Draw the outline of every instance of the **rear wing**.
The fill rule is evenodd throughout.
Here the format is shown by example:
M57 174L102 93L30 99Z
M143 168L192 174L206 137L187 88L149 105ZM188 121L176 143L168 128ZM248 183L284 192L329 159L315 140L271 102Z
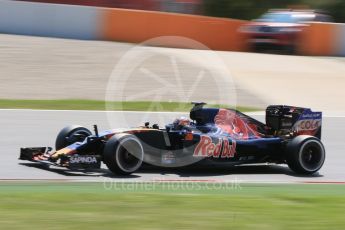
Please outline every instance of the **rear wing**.
M321 139L322 117L322 112L314 112L308 108L294 107L292 106L278 105L267 106L266 113L266 123L269 127L275 131L294 133L296 135L309 135L314 136Z

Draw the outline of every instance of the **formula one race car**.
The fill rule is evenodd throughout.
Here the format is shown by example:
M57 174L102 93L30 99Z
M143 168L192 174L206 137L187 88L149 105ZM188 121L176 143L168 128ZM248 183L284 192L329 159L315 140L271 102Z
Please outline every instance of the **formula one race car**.
M100 168L102 161L114 174L127 175L135 172L144 164L155 165L163 167L180 167L204 163L228 164L233 165L265 163L287 164L294 172L302 174L311 174L317 172L323 165L325 158L325 149L321 141L321 132L322 112L314 112L306 108L278 105L269 106L266 110L266 125L240 112L232 109L204 108L205 103L195 103L190 112L190 119L184 118L177 119L172 123L161 129L156 124L150 127L148 122L142 127L118 130L110 130L99 133L97 126L94 126L94 135L86 128L76 125L68 126L61 130L56 139L55 147L56 151L49 147L21 148L20 159L44 164L60 166L72 169L79 169Z

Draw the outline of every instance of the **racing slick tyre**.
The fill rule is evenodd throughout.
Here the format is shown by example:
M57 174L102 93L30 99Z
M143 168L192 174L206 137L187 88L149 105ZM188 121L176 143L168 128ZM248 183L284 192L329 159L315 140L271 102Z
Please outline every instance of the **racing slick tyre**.
M116 174L123 175L128 175L138 170L143 164L144 152L142 145L139 139L133 135L127 134L118 134L111 137L105 145L104 151L103 160L109 170Z
M55 146L56 150L58 150L64 148L69 145L74 143L75 142L82 141L87 137L91 135L92 135L91 131L84 127L77 125L72 125L64 128L59 132L56 139Z
M312 136L304 135L300 135L291 140L287 145L287 149L286 156L287 163L290 169L297 173L302 174L312 174L318 171L322 166L325 160L325 149L323 145L319 139Z

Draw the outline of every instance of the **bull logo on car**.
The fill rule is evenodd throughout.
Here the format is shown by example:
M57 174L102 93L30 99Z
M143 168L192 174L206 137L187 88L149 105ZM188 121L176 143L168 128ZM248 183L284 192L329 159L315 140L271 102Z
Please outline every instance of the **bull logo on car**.
M234 141L233 140L231 144L227 138L219 138L217 143L213 142L211 137L204 135L200 137L200 141L196 147L193 156L196 157L201 157L228 158L232 158L235 156L236 150L236 142Z
M233 111L225 109L219 109L218 113L215 117L214 119L214 123L225 132L230 135L233 139L240 140L245 140L250 138L251 137L258 138L262 135L257 131L257 127L249 122L240 117L235 111Z

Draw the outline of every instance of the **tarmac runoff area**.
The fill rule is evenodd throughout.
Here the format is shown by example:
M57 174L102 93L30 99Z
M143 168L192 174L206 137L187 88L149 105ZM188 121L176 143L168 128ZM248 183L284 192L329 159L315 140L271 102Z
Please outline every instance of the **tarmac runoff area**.
M144 47L141 54L145 56L142 62L137 59L125 59L135 46L131 44L99 41L85 41L37 37L8 35L1 34L0 39L0 98L27 99L52 99L75 98L104 100L108 92L112 95L111 99L120 101L125 100L192 101L222 102L228 104L234 102L239 105L263 108L269 104L285 104L308 107L318 110L326 111L345 112L345 104L343 100L345 96L345 67L344 58L291 56L283 55L228 52L215 52L203 50L179 49L174 49L151 47ZM107 90L108 83L113 71L122 60L125 64L116 70L126 71L130 70L130 79L121 74L116 77L116 84L121 85L122 89L114 92ZM211 55L216 55L217 61L201 66L196 61L198 57L206 60ZM229 71L224 78L220 78L219 65L225 67ZM229 101L220 100L216 95L226 97ZM141 59L141 55L133 55ZM208 77L207 73L211 73L212 77Z
M328 114L323 118L323 140L326 150L326 162L318 174L306 177L301 177L294 174L284 165L245 166L217 169L190 169L186 170L174 169L160 169L150 168L144 169L128 177L121 177L111 174L103 165L101 170L85 174L77 172L69 172L58 168L44 169L37 167L33 164L26 164L18 159L20 147L39 146L53 146L58 132L61 128L69 124L80 124L91 129L93 124L98 124L100 130L111 128L122 128L142 125L144 121L151 121L151 125L157 121L160 125L171 122L174 118L187 114L172 113L128 112L108 112L96 111L77 111L21 110L0 110L0 126L2 131L0 135L1 144L0 149L0 181L25 180L76 181L91 181L102 182L106 181L135 182L169 181L174 182L184 181L203 182L239 182L248 183L252 182L257 183L345 183L345 174L344 167L345 163L343 133L345 129L345 116ZM262 121L265 117L260 113L253 113L254 117ZM113 122L108 122L110 117Z

